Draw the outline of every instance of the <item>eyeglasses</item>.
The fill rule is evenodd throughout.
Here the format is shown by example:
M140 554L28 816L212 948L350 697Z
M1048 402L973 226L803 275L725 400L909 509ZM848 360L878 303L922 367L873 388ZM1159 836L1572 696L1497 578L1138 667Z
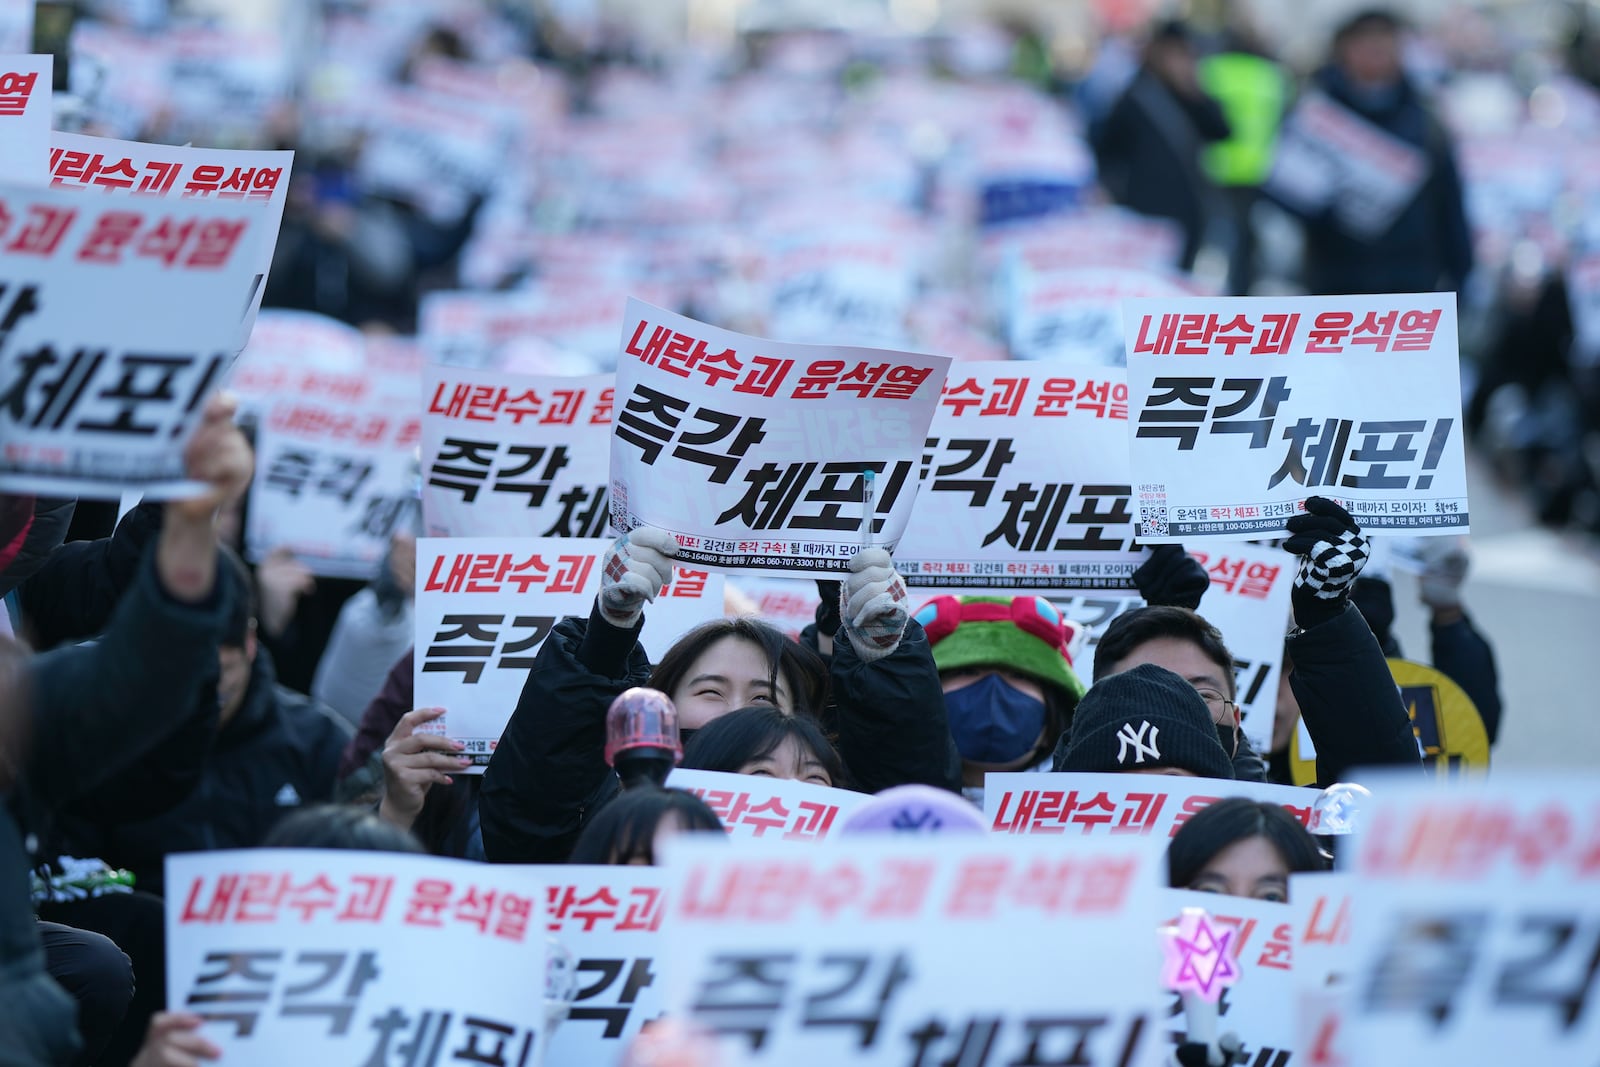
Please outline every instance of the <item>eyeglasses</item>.
M1222 693L1210 688L1200 688L1196 691L1209 707L1215 710L1219 709L1223 711L1226 716L1237 709L1237 704Z

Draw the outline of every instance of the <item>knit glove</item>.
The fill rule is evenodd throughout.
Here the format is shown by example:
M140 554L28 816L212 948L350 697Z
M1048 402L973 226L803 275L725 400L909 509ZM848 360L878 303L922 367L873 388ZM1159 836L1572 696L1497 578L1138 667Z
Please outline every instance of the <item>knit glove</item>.
M1453 609L1458 610L1462 607L1461 588L1469 568L1469 557L1464 545L1458 538L1431 538L1426 541L1420 553L1424 565L1419 578L1419 593L1423 604L1435 612Z
M1287 523L1289 535L1281 547L1301 558L1291 594L1296 623L1304 630L1338 616L1343 610L1356 580L1370 554L1369 544L1348 512L1327 498L1308 497L1305 502L1305 512L1290 518Z
M602 617L609 623L621 629L631 629L638 624L645 602L654 600L672 578L672 559L678 553L678 544L672 535L658 528L641 526L619 537L608 550L603 560L602 583L597 602Z
M1205 568L1179 544L1165 544L1149 548L1147 559L1132 573L1134 584L1147 604L1173 606L1196 610L1210 584L1210 580Z
M839 598L840 612L848 638L863 662L870 662L888 656L896 649L910 618L906 607L907 591L903 579L894 568L890 552L879 547L861 550L850 562L850 576L844 581Z

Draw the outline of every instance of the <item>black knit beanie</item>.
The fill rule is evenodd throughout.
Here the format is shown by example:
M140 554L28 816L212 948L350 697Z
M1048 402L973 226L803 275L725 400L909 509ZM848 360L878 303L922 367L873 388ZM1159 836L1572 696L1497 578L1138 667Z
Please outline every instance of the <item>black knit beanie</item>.
M1067 741L1054 760L1055 771L1110 772L1172 768L1187 770L1200 777L1234 779L1233 765L1218 737L1206 703L1192 685L1174 673L1153 664L1143 664L1095 682L1078 704Z

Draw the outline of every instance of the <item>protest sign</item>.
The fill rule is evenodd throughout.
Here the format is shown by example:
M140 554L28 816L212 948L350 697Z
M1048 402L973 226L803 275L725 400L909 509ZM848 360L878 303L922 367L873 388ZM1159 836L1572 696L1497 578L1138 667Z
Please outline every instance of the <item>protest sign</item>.
M424 372L421 458L423 530L430 536L441 537L602 537L608 530L607 486L613 388L611 374L580 377L536 376L432 365Z
M670 773L667 785L694 793L707 803L722 821L731 838L794 841L817 841L837 835L838 828L852 812L870 800L869 795L810 782L751 775L679 768Z
M1127 388L1121 371L1110 367L1007 364L958 365L945 383L922 456L916 512L896 552L897 567L909 586L1022 589L1128 589L1141 552L1133 542L1132 486L1127 463Z
M251 485L246 543L250 559L259 561L275 548L288 547L317 575L368 579L387 552L392 534L413 529L417 503L415 450L420 437L420 420L415 413L420 369L415 360L384 366L368 352L361 377L302 375L300 385L321 382L340 385L338 392L302 393L274 404L257 425L257 474Z
M1235 702L1238 707L1242 729L1258 753L1270 752L1284 642L1291 620L1290 593L1297 567L1296 558L1278 548L1248 543L1207 542L1189 553L1206 568L1212 582L1199 609L1204 618L1224 634L1234 660Z
M1231 964L1235 982L1222 990L1217 1005L1217 1032L1236 1034L1244 1044L1232 1063L1284 1066L1296 1062L1298 1047L1296 1016L1299 988L1295 972L1298 909L1290 904L1171 888L1158 894L1162 918L1175 921L1183 908L1204 909L1208 935L1205 941L1175 946L1174 951L1192 967L1192 974L1211 976L1224 953ZM1186 1020L1179 994L1169 991L1168 1035L1174 1046L1185 1041Z
M434 1062L441 1057L522 1067L537 1066L544 1028L539 996L545 985L545 933L540 921L545 894L540 868L482 864L384 851L254 849L173 854L166 859L166 1001L171 1010L194 1013L206 1021L200 1033L221 1048L223 1062L240 1067L280 1067L288 1050L302 1067L336 1067L359 1062L384 1064L425 1049Z
M357 170L358 181L370 193L394 197L415 206L437 225L449 225L461 220L476 198L492 187L510 145L510 132L492 115L464 100L438 92L388 85L364 101L366 139Z
M1357 878L1351 933L1351 990L1348 1034L1352 1063L1433 1062L1472 1067L1518 1062L1550 1064L1589 1063L1600 1046L1600 1005L1593 993L1600 965L1600 786L1592 776L1512 775L1438 783L1392 773L1365 779L1372 789L1361 832L1340 855L1341 865Z
M0 186L0 459L0 490L116 501L126 490L161 496L185 492L182 448L233 355L259 270L264 224L239 205L176 201L128 201L80 196L56 189Z
M785 239L771 257L769 269L772 291L767 320L767 332L802 343L902 346L906 343L906 318L917 292L916 249L896 234L876 233L847 237L824 233L811 238Z
M586 375L615 366L617 355L617 326L629 299L617 282L584 282L501 292L444 291L428 294L422 302L418 329L435 363L537 374ZM635 286L642 291L660 287Z
M777 842L724 843L683 834L668 842L668 870L675 876L667 916L668 1012L713 1032L725 1062L813 1067L817 1064L1070 1063L1091 1067L1120 1067L1151 1062L1162 1045L1158 980L1160 953L1153 928L1158 855L1134 839L1087 841L1066 857L1053 842L995 842L977 834L913 839L879 833L808 850Z
M664 918L667 874L661 867L567 865L535 867L548 892L548 931L575 957L577 992L569 1014L552 1035L543 1057L543 1067L605 1067L618 1062L627 1046L646 1024L661 1017L665 999Z
M1167 543L1280 535L1308 495L1326 496L1345 506L1365 532L1400 531L1415 535L1461 534L1469 526L1454 294L1132 301L1124 306L1131 411L1136 428L1129 445L1140 514L1140 542Z
M0 182L42 186L48 177L47 163L52 115L53 56L48 54L0 54Z
M814 576L842 572L865 544L893 550L905 531L916 494L916 467L950 359L881 350L784 344L732 333L630 300L618 363L616 420L611 451L611 524L624 531L648 523L677 536L681 563Z
M1128 299L1178 297L1190 292L1174 280L1155 272L1124 268L1082 267L1052 270L1029 267L1030 260L1040 258L1021 255L1008 272L1007 340L1013 357L1023 360L1056 360L1120 367L1126 364L1121 304Z
M1265 189L1302 214L1315 215L1330 210L1344 227L1360 238L1371 240L1382 235L1414 198L1429 174L1430 164L1422 149L1371 123L1319 91L1303 95L1282 125Z
M463 754L475 760L468 773L482 773L517 703L539 648L557 622L568 615L587 619L601 585L600 563L610 543L602 538L420 538L416 546L414 700L417 707L443 707L447 712L434 728L466 745ZM641 642L654 661L681 635L702 622L722 617L722 579L705 571L679 567L668 587L646 609Z
M367 340L357 328L317 313L268 308L260 312L247 345L235 361L227 379L227 387L239 400L241 418L263 419L272 408L305 400L315 402L326 397L358 397L364 392L367 373Z
M798 640L802 631L813 624L820 599L815 583L799 579L771 578L742 574L736 579L729 579L729 592L747 599L748 604L735 600L730 608L730 614L753 614Z
M1222 798L1238 796L1280 804L1308 826L1316 794L1302 788L1257 782L1188 778L1164 775L1104 773L1008 772L985 775L984 813L992 832L1016 835L1147 836L1160 840L1172 837L1189 817ZM1159 739L1145 738L1146 743L1159 747Z
M1355 882L1348 873L1310 872L1290 875L1290 899L1297 916L1294 975L1298 990L1295 1046L1316 1067L1334 1067L1353 1063L1348 1046L1350 940Z
M52 186L172 200L212 199L234 203L262 234L248 313L241 327L237 348L243 348L259 310L275 249L288 189L294 153L290 151L242 151L153 144L54 131L50 134L49 171Z

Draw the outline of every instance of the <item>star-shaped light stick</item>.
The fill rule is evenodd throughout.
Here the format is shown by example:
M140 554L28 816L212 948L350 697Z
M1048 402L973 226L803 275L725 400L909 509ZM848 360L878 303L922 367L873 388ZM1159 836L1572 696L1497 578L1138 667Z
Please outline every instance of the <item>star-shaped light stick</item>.
M1230 953L1237 930L1213 925L1204 909L1191 907L1182 909L1176 927L1162 928L1164 958L1162 986L1179 993L1186 1017L1188 1041L1207 1046L1209 1063L1219 1066L1227 1061L1221 1044L1238 1041L1231 1034L1218 1038L1218 1002L1224 988L1237 982L1241 974Z

